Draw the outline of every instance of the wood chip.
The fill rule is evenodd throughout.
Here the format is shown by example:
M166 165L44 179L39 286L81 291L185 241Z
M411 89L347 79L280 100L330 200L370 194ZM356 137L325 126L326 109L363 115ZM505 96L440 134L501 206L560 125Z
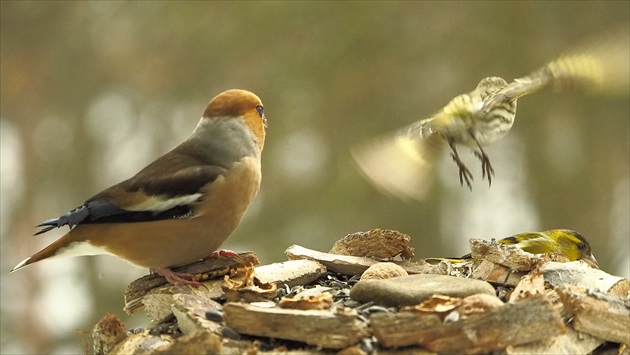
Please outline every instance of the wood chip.
M392 260L399 255L401 259L408 260L414 256L413 249L409 244L411 238L407 235L394 230L389 230L375 229L365 232L358 232L347 235L335 243L329 253L334 254L352 256L375 258L383 260Z
M585 333L578 332L571 328L568 328L568 333L526 344L514 346L509 346L505 349L505 353L511 355L522 354L522 355L545 354L589 354L603 343L603 340Z
M264 283L256 278L253 267L245 268L245 276L239 275L235 277L226 276L222 287L225 297L228 302L237 302L241 301L248 302L254 302L270 300L276 297L278 286L274 283Z
M308 284L316 280L325 274L327 270L325 266L317 261L307 260L290 260L284 262L258 266L255 269L255 276L261 283L268 284L273 283L279 285L286 284L290 287Z
M451 297L443 295L435 295L431 297L431 298L413 306L405 306L400 309L401 312L413 312L415 311L427 313L443 313L448 312L458 307L462 302L462 298L456 297Z
M172 311L176 318L180 330L185 334L192 334L199 331L210 331L220 336L222 327L218 323L208 320L205 316L206 311L221 311L222 307L219 303L211 300L200 297L196 297L191 295L178 294L173 296L173 300Z
M326 266L328 270L349 275L359 275L372 266L380 261L371 258L340 255L325 253L309 249L297 245L293 245L286 249L285 253L290 260L304 259L317 261ZM392 261L404 269L410 274L416 274L423 273L430 269L435 269L434 265L414 263L407 261Z
M517 272L512 270L508 267L498 264L492 262L484 259L479 265L475 267L470 278L486 281L496 285L513 286L517 285L520 281L521 277L526 274L523 272Z
M387 347L401 347L413 345L420 345L432 351L450 353L479 353L502 349L507 346L528 343L566 332L566 328L560 317L554 310L548 299L543 296L537 296L512 304L508 304L492 309L487 313L463 319L455 322L443 323L437 315L425 315L403 312L395 314L378 313L369 318L375 335L381 344Z
M533 273L523 276L522 278L510 296L509 302L516 302L533 296L540 295L544 295L545 293L544 277L539 273Z
M501 307L505 304L497 297L492 295L484 294L479 294L475 295L472 295L464 298L459 306L456 310L461 316L468 316L478 314L485 313L490 310L496 308Z
M336 312L316 310L299 311L290 309L270 308L262 308L242 303L226 303L224 307L224 317L226 325L238 332L243 334L299 341L324 348L341 349L358 343L360 339L369 334L367 325L359 320L355 311L341 311Z
M250 265L254 266L260 263L255 253L251 252L238 253L238 257L231 258L223 257L205 259L180 267L174 269L174 271L201 275L202 279L218 278L229 273L231 269ZM192 288L189 286L177 286L168 284L165 278L158 275L150 274L134 281L127 286L124 296L125 302L124 311L128 314L133 314L144 307L143 300L144 296L153 292L150 292L162 286L165 286L157 292L152 293L170 294L183 293L179 291L184 288Z
M115 346L109 354L148 354L155 353L158 349L171 346L173 340L169 337L157 336L149 335L147 331L143 333L135 334L130 335Z
M92 333L93 345L94 353L98 355L102 355L110 353L111 350L127 336L124 323L119 318L112 314L106 314L94 327Z
M572 285L587 289L597 289L603 292L609 292L614 287L619 290L627 288L630 283L628 280L621 277L611 275L601 270L589 267L586 263L579 261L565 263L551 262L543 264L540 269L544 277L546 282L553 286L564 285ZM621 293L620 296L627 296L627 293Z
M333 302L333 298L331 294L327 292L323 292L316 295L309 295L302 293L298 294L293 297L283 297L277 304L282 308L288 309L311 310L323 310L331 308Z
M557 287L556 289L566 310L573 315L573 320L572 324L575 330L586 333L605 340L617 343L630 343L630 302L627 298L608 294L597 291L587 291L579 287L566 285Z
M408 273L400 266L394 263L390 262L380 262L369 267L361 276L361 280L374 279L384 279L391 278L395 277L408 276Z
M158 355L185 354L221 354L225 353L225 349L223 349L221 339L218 335L208 332L200 331L195 333L182 336L177 338L177 341L171 342L168 346L164 346L148 353Z
M485 260L505 266L514 271L528 271L533 269L540 261L540 256L526 252L514 245L508 245L492 241L471 238L469 241L471 250L471 254L474 259L481 260Z

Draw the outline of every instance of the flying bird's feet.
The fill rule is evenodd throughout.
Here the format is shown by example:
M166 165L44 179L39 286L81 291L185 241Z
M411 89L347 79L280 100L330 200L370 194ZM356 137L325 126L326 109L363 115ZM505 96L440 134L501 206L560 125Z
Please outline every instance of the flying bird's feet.
M489 185L490 187L492 179L494 175L494 170L490 162L489 158L485 153L484 151L480 149L479 151L475 150L474 153L480 160L482 164L482 178L486 178L487 177Z
M473 180L473 176L469 170L461 160L456 149L455 143L449 140L449 146L451 149L451 156L453 160L457 165L459 169L459 175L460 185L463 186L464 180L471 191L472 189L471 180Z

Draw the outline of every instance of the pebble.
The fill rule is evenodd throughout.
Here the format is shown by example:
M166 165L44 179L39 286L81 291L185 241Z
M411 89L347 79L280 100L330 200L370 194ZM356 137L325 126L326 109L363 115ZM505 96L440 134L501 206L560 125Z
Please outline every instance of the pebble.
M465 279L451 276L426 274L421 274L378 280L361 280L353 287L350 293L350 297L354 300L361 302L373 302L377 304L392 307L415 305L425 300L429 299L432 295L437 294L455 297L464 297L476 294L482 294L495 295L495 290L488 282L471 279Z
M216 310L210 310L205 312L205 316L208 320L219 323L223 321L223 312Z

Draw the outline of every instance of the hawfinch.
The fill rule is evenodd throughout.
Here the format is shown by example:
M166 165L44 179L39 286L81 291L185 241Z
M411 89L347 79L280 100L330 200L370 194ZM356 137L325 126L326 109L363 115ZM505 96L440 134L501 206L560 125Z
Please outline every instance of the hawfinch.
M199 285L190 274L172 272L171 267L184 265L209 256L227 239L240 222L250 203L257 193L261 182L261 152L264 146L266 121L261 100L249 91L233 89L223 92L211 100L198 124L188 139L172 150L151 163L134 176L97 194L78 207L60 217L43 222L37 226L42 228L36 235L67 225L71 230L52 244L18 264L12 271L44 259L69 256L112 254L165 277L170 283Z

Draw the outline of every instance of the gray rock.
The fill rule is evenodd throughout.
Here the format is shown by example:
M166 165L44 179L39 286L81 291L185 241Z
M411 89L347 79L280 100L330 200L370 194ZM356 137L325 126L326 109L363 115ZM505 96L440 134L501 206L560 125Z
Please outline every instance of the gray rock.
M351 289L350 296L352 299L360 302L373 302L377 304L391 307L398 306L414 305L428 299L434 294L438 294L456 297L464 297L475 294L484 294L495 295L495 290L488 282L471 279L467 279L443 275L419 274L394 278L378 280L361 280Z

